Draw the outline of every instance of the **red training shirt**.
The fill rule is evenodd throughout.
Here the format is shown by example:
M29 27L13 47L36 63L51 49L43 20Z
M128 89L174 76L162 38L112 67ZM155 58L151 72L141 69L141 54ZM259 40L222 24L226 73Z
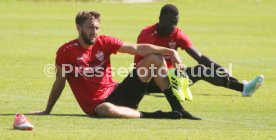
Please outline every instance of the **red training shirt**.
M192 47L192 43L188 36L183 33L180 29L176 27L172 33L170 35L162 37L157 34L157 24L153 24L155 25L148 26L143 29L139 35L137 41L138 45L140 43L146 43L160 46L177 50L177 49L179 46L182 50L185 49ZM170 56L165 56L165 59L167 63L168 68L172 68L173 66L173 64L171 62ZM144 58L141 56L136 55L134 61L136 64L142 60Z
M89 115L93 115L95 112L95 107L111 94L114 88L117 83L112 80L112 76L110 60L110 55L116 53L122 45L124 43L120 40L109 36L102 35L97 37L95 44L90 46L88 49L81 47L76 39L69 42L61 46L58 50L56 56L56 64L62 67L63 66L68 74L67 79L68 82L75 97L83 111ZM71 66L71 69L68 67Z

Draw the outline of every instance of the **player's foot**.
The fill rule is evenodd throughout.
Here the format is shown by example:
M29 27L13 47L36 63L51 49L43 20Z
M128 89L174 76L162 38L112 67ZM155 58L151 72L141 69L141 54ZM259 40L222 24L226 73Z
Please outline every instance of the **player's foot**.
M192 81L187 77L185 78L184 79L183 92L186 100L190 101L194 100L193 99L192 93L189 86L192 84Z
M243 92L242 91L242 96L248 97L252 96L255 91L262 85L264 81L264 76L262 75L257 76L254 80L253 80L249 82L245 81L243 81L244 85Z
M153 118L166 119L181 119L182 117L181 113L177 111L165 112L164 112L160 110L155 112L154 112L156 116L156 117Z
M13 127L14 129L25 130L32 130L34 127L26 117L22 114L17 114L16 113L14 122Z
M178 71L179 70L175 69L175 74L182 78L183 80L183 90L182 88L185 98L185 100L192 101L193 97L192 96L191 90L190 90L189 86L193 84L194 83L190 80L188 75L182 70Z
M191 100L192 100L192 95L190 89L189 90L190 81L184 72L181 71L177 72L176 73L176 68L171 68L173 69L169 69L168 73L168 77L171 85L172 86L172 90L174 95L179 101L183 102L186 100L184 99Z
M176 69L174 68L170 69L169 69L168 73L168 77L171 85L172 86L172 90L173 94L179 101L184 102L185 100L185 96L182 89L183 89L184 80L179 76L176 75L175 72Z
M202 119L193 115L187 111L186 110L182 110L178 112L182 113L181 114L183 119L187 119L196 120L202 120Z

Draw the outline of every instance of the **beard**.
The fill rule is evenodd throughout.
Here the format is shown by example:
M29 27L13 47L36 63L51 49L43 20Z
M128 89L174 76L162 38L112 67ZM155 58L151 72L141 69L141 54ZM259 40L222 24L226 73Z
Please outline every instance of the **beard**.
M95 38L92 39L92 41L88 35L86 35L82 30L81 35L81 37L85 43L89 45L93 45L95 42Z

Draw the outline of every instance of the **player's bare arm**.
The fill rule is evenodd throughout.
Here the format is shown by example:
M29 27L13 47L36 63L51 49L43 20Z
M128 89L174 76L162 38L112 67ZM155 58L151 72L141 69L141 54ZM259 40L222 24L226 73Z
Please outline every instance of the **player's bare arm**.
M181 59L177 52L178 51L176 51L172 49L167 48L154 45L148 44L136 44L124 43L120 49L119 48L119 52L132 54L135 55L146 56L152 54L169 55L171 56L171 59L173 64L182 64Z
M184 50L192 57L192 58L198 62L198 64L202 64L206 66L211 67L212 63L213 63L213 64L216 70L218 68L223 68L224 72L231 76L231 75L228 71L228 70L224 68L219 64L215 62L205 55L204 55L200 52L194 47L191 47Z
M45 115L50 114L50 113L56 102L60 96L65 86L66 79L67 78L62 76L62 68L58 65L56 65L56 71L57 69L56 75L56 79L53 85L49 96L47 105L45 110L43 111L35 111L28 114L39 115Z

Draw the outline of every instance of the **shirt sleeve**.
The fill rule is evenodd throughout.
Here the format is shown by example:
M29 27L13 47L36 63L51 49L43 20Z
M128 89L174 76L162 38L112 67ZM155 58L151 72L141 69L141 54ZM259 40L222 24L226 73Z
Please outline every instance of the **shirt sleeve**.
M183 50L189 48L191 48L193 46L192 43L192 42L188 36L181 31L177 34L178 41L179 43L179 47Z
M123 44L124 42L114 37L106 36L105 41L107 47L109 51L110 52L114 54L118 53L117 52Z

